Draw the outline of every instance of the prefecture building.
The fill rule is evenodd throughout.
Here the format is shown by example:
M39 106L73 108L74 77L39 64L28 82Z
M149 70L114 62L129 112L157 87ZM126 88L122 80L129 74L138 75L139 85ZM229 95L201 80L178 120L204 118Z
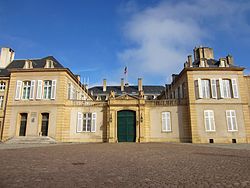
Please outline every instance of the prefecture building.
M250 77L243 74L244 68L237 66L234 62L233 57L229 55L218 60L214 60L213 49L205 47L194 48L194 56L189 56L182 71L178 74L173 74L171 83L164 86L143 85L141 77L136 87L124 83L122 78L120 86L109 86L105 78L102 85L87 89L80 81L80 77L74 74L57 61L54 57L50 56L39 59L14 60L14 50L7 48L2 48L0 58L0 139L5 142L20 142L31 138L36 140L47 139L59 142L182 142L205 143L250 143Z

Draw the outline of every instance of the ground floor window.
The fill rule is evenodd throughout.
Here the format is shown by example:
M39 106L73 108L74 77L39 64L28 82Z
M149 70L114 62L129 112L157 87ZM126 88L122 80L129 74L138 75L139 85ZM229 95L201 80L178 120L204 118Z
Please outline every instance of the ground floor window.
M214 114L213 110L205 110L204 113L205 129L207 131L215 131L215 125Z
M237 125L236 111L234 110L227 110L226 113L226 117L227 121L228 131L236 131L238 130Z
M96 130L96 122L97 114L95 113L84 113L78 112L77 123L77 132L95 132Z
M171 116L170 112L162 112L162 131L165 132L170 132L171 130L171 118L170 114Z

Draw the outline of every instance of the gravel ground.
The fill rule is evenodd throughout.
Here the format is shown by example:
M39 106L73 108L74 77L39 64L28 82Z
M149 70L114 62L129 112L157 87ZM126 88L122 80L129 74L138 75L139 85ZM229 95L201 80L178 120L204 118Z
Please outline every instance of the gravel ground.
M217 145L177 144L155 143L140 144L134 143L127 143L113 144L102 143L98 144L54 144L41 147L34 145L31 147L23 148L11 146L4 146L7 144L0 144L0 162L1 168L0 183L0 187L104 187L250 187L250 145Z

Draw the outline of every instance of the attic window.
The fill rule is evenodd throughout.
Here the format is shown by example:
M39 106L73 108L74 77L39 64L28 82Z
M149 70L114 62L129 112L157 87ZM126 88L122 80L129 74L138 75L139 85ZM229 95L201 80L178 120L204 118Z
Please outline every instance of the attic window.
M32 61L28 60L26 60L25 63L24 67L22 68L27 69L32 69L33 68Z
M54 68L54 62L51 60L46 60L45 68Z
M225 60L220 60L220 67L226 67L226 65Z

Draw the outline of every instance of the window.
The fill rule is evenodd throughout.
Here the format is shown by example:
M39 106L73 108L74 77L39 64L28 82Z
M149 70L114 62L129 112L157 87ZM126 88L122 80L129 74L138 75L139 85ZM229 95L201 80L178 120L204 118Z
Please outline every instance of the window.
M238 88L236 79L232 79L231 82L232 82L232 86L233 96L235 98L239 98Z
M228 131L236 131L238 130L237 126L236 111L234 110L227 110L226 113L226 117L227 121Z
M46 99L51 99L51 93L52 85L52 81L48 80L44 81L44 87L43 98Z
M170 112L162 112L162 131L165 132L170 132L171 130L171 125Z
M24 81L23 84L23 90L22 99L29 99L30 97L31 82L29 81Z
M0 108L3 108L4 96L0 96Z
M198 79L198 88L199 98L210 98L210 91L211 93L210 88L210 80L206 79Z
M5 82L0 82L0 91L4 91L5 89Z
M97 114L95 113L84 113L78 112L77 130L77 132L95 132L96 130L96 122Z
M51 60L46 60L45 68L54 68L54 62Z
M220 90L221 98L231 98L231 93L230 80L228 79L219 79L220 85Z
M215 131L215 125L214 114L213 110L206 110L205 109L204 114L205 130L208 131Z
M202 94L203 98L210 98L210 81L208 80L201 80Z

